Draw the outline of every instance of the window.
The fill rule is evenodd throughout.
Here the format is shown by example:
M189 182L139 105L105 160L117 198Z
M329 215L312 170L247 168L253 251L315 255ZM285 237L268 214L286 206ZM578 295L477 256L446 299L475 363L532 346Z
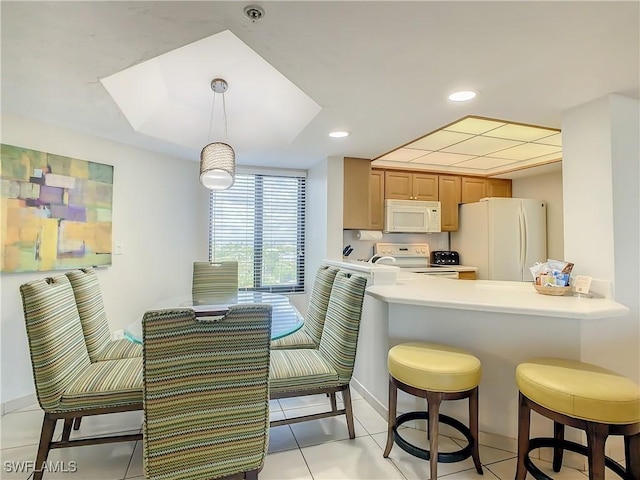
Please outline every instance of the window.
M304 291L305 188L305 176L285 176L261 174L236 174L235 184L229 189L210 193L209 261L238 261L239 288L283 293Z

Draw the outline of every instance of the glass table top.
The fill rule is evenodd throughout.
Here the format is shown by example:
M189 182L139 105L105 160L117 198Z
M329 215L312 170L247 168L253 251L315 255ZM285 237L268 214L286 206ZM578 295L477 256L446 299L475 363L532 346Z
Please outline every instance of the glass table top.
M224 315L230 305L263 303L272 305L272 327L271 336L272 340L278 339L296 331L302 327L304 319L285 295L264 292L246 291L240 291L230 294L202 295L194 297L190 294L164 299L149 310L176 308L191 308L200 316L211 316ZM136 343L142 343L142 320L141 318L124 329L125 338Z

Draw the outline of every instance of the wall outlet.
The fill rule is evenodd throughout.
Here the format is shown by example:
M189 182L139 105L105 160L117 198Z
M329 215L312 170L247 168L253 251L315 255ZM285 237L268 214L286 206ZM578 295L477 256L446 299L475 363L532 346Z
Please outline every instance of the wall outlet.
M113 332L112 333L112 338L113 340L117 340L124 339L125 338L123 330L117 330Z

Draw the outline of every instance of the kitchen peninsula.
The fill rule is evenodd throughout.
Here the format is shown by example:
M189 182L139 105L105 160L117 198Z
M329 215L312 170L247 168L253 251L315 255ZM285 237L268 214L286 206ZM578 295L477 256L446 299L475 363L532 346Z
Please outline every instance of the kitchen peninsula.
M515 382L515 367L523 360L540 355L581 360L584 347L581 342L581 329L584 322L606 322L611 318L628 314L628 308L608 298L606 285L601 285L601 298L581 298L569 296L547 296L538 294L530 282L466 281L403 272L393 266L376 266L328 261L330 264L369 275L370 280L365 299L353 385L374 408L384 415L387 407L388 375L386 361L387 351L393 345L407 341L418 340L443 343L469 350L482 361L483 375L480 388L480 436L485 443L513 450L517 433L517 414L518 392ZM398 399L400 412L423 408L422 401L402 394ZM465 405L448 402L443 412L466 421ZM552 425L534 420L531 435L548 434Z

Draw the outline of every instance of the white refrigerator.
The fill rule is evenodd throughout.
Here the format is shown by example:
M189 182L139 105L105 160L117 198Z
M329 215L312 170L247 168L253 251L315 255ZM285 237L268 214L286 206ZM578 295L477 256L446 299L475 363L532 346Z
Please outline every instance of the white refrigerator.
M491 198L483 199L478 203L463 204L459 206L459 231L451 233L451 249L459 252L461 265L478 266L477 279L517 281L534 281L529 269L537 262L547 261L546 244L546 203L539 200L515 198Z

